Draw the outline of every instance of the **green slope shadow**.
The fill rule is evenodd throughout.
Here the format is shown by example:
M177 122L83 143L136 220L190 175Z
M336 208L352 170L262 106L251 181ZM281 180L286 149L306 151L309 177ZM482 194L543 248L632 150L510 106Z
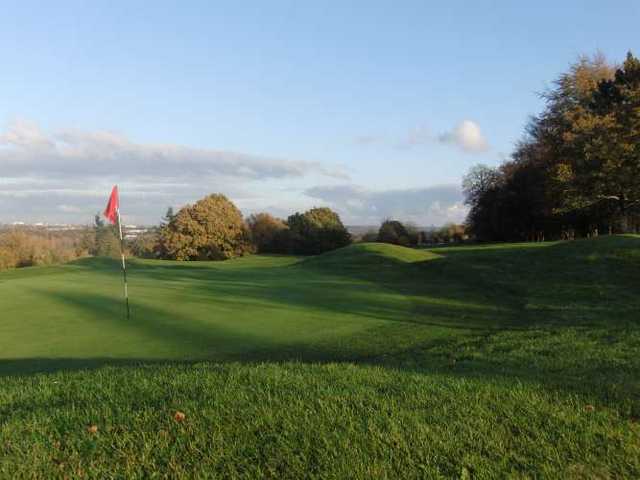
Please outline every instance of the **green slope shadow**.
M200 354L184 358L33 358L0 360L0 375L94 368L105 365L188 364L199 361L280 362L352 362L425 374L483 378L492 381L521 381L564 392L569 391L606 402L619 397L628 399L640 393L634 370L617 371L614 364L595 360L567 367L563 374L561 365L532 365L530 356L510 356L507 350L465 357L464 350L470 347L463 338L418 336L407 342L405 336L443 325L463 332L477 327L474 349L499 330L511 331L542 327L586 329L592 326L605 327L624 335L624 329L638 327L640 306L637 294L640 278L637 237L616 237L594 241L532 246L522 245L499 249L481 248L438 249L439 256L410 262L373 252L364 264L341 263L337 258L319 257L272 268L248 267L236 270L200 265L161 265L136 262L131 265L134 277L165 283L171 271L171 283L178 288L187 288L205 297L214 292L232 307L251 305L275 309L292 306L330 313L346 313L399 324L398 338L381 329L388 344L405 341L396 350L362 340L362 345L352 345L357 339L347 338L341 346L300 342L284 345L205 323L186 314L178 315L145 305L134 305L134 325L124 319L122 307L107 295L37 292L80 311L96 313L92 321L111 324L167 345L169 349L191 348ZM117 274L117 262L99 259L96 269ZM249 342L262 346L237 351L234 346ZM83 260L76 267L94 269L93 260ZM458 359L454 366L451 362L452 354Z

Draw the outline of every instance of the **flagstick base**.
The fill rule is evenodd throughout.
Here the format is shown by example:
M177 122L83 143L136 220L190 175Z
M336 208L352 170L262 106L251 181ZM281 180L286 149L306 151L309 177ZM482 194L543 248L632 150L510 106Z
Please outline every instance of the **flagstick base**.
M121 255L122 265L123 279L124 295L126 310L126 316L127 320L130 320L130 310L128 294L128 288L126 267L125 256L124 240L123 236L121 219L119 209L120 208L116 208L118 224L120 241Z

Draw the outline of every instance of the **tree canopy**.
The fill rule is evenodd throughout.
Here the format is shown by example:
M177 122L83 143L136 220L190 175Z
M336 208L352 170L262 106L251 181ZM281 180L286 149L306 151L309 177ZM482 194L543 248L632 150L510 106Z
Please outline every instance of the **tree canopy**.
M282 239L283 234L288 228L286 222L267 213L251 214L247 220L247 224L251 234L251 239L256 248L259 253L283 253L287 250Z
M507 162L496 169L482 166L474 167L463 180L463 191L470 208L467 223L472 233L481 240L527 240L549 238L564 238L595 233L604 230L622 232L637 230L640 224L640 72L640 61L629 52L624 63L617 68L608 63L602 55L581 58L554 82L554 87L542 95L546 102L545 111L530 120L524 136Z
M248 231L246 227L241 213L234 204L221 194L212 194L200 200L194 204L183 207L179 212L171 217L169 223L162 228L160 234L161 251L164 257L179 260L222 260L244 255L251 250Z
M409 231L404 224L396 220L385 220L381 225L378 232L377 241L379 242L407 246L411 245L418 242L413 242Z
M289 245L292 253L307 255L321 253L342 247L351 243L351 236L343 224L338 214L329 208L323 207L321 208L313 208L303 213L296 213L288 217L287 222L289 229Z

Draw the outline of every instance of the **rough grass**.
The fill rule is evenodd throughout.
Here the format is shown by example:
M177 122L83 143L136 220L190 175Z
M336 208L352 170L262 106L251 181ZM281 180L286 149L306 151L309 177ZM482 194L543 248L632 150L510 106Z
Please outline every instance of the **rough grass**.
M96 258L58 267L24 269L0 274L0 478L104 477L443 478L640 478L640 238L628 236L577 242L448 248L421 251L377 244L358 245L310 259L259 256L221 263L134 262L131 273L132 319L126 322L120 301L117 263ZM185 412L184 422L174 419L175 411Z

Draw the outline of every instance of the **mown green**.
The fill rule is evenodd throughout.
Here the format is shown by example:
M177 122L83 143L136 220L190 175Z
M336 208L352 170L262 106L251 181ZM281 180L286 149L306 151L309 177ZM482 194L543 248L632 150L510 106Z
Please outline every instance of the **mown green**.
M639 478L640 469L640 237L616 236L562 243L488 245L417 250L381 244L360 244L316 257L256 256L219 263L131 261L132 319L124 318L117 261L88 259L63 266L25 269L0 273L0 478L108 477L435 478ZM173 420L176 410L187 414L184 423ZM88 425L98 426L98 433L87 432Z

